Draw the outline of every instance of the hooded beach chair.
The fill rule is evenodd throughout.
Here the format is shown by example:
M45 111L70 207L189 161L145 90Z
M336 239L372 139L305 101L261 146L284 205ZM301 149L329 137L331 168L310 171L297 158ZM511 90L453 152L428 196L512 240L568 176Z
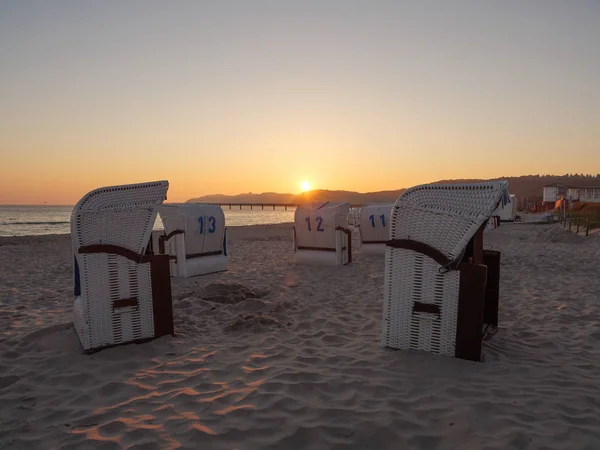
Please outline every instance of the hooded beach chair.
M165 200L168 187L167 180L144 183L100 188L87 193L75 206L71 218L71 236L74 255L75 289L74 312L74 325L84 350L88 351L130 342L139 342L174 333L169 264L169 255L150 255L146 253L158 206Z
M348 219L348 227L352 227L353 228L358 227L359 223L360 208L352 208L349 210Z
M171 262L171 274L178 277L188 277L228 270L228 260L226 243L227 237L224 212L219 205L191 204L176 204L160 205L159 214L165 231L153 231L153 249L156 254L167 254L175 257Z
M386 244L389 238L389 224L391 211L394 205L392 204L380 204L378 205L366 205L361 208L358 219L357 219L359 231L360 245L359 249L361 254L377 254L381 255L385 254L386 248Z
M448 185L436 184L418 186L407 190L398 199L393 209L390 224L390 239L385 259L382 341L385 346L403 350L414 349L480 362L482 340L496 331L498 323L500 252L483 249L483 230L499 204L507 202L507 182L486 182L485 183Z
M303 205L298 207L295 212L294 238L293 242L295 262L299 263L329 265L345 265L351 262L351 233L347 226L350 203L328 203L318 205Z

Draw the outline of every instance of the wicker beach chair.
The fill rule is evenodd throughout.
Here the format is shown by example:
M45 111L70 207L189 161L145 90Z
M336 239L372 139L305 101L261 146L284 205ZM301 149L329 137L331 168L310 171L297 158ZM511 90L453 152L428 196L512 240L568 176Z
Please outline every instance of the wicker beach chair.
M173 276L182 277L189 277L228 270L228 260L226 243L227 237L224 212L219 205L193 204L169 204L158 207L160 217L164 227L164 231L153 231L153 251L157 254L166 254L176 257L171 262L171 272Z
M293 242L295 262L303 264L338 265L346 265L352 261L351 250L351 232L347 227L350 203L326 203L321 205L303 205L298 207L295 212L294 238Z
M71 215L71 234L74 257L75 286L74 315L74 325L84 350L91 351L124 343L147 340L174 333L169 266L169 255L147 255L146 251L157 212L156 207L164 201L168 187L167 180L144 183L100 188L86 194L76 205Z
M482 340L497 330L498 316L500 252L483 249L483 229L499 204L507 201L507 182L487 182L475 184L437 185L421 185L405 191L396 202L391 217L390 239L386 253L382 339L383 345L398 349L415 349L480 362Z
M361 208L357 221L358 223L360 243L360 254L374 254L383 255L386 251L386 244L389 238L389 224L391 212L394 204L380 204L378 205L366 205Z
M359 224L360 208L352 208L349 210L348 219L348 227L350 227L355 228L359 226Z

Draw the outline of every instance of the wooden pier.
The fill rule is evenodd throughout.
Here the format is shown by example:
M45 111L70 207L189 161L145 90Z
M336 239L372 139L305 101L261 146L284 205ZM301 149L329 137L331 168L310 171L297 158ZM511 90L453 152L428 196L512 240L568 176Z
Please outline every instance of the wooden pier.
M293 208L297 207L297 204L275 203L220 203L219 206L224 207L228 206L230 210L233 207L239 207L240 211L244 207L249 207L252 211L254 208L263 210L267 207L272 207L272 210L276 210L276 208L282 208L287 211L288 207Z
M209 203L215 205L219 205L223 208L228 207L228 209L237 208L239 207L240 211L244 207L248 207L252 210L257 209L264 210L265 207L270 208L274 211L277 209L282 209L286 211L290 208L297 208L300 204L288 203ZM363 206L362 204L358 205L351 205L351 208L357 208Z

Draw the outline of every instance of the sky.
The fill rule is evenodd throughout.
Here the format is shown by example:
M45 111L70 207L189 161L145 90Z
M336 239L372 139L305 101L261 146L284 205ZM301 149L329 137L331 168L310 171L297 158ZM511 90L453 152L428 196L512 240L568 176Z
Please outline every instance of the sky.
M169 203L209 194L256 192L299 193L303 180L318 188L365 192L400 188L448 178L488 178L543 173L600 173L600 1L514 0L499 1L303 0L126 1L0 0L0 204L73 204L89 190L102 186L169 179Z

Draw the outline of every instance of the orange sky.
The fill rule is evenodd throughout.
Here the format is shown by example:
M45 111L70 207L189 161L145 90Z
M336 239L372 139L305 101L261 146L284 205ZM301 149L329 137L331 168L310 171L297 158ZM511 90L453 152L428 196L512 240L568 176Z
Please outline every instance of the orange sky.
M530 3L503 5L472 3L465 9L442 2L435 8L418 3L408 8L400 2L373 7L370 3L331 2L327 8L310 4L233 2L191 3L174 7L148 1L142 9L125 2L108 9L91 3L58 3L15 2L0 7L0 204L73 204L88 191L101 186L164 179L170 180L168 200L175 202L207 194L275 191L298 193L305 178L315 188L369 191L400 188L448 178L485 178L542 173L600 173L600 59L592 42L600 42L600 7L594 4L558 2L541 9Z

